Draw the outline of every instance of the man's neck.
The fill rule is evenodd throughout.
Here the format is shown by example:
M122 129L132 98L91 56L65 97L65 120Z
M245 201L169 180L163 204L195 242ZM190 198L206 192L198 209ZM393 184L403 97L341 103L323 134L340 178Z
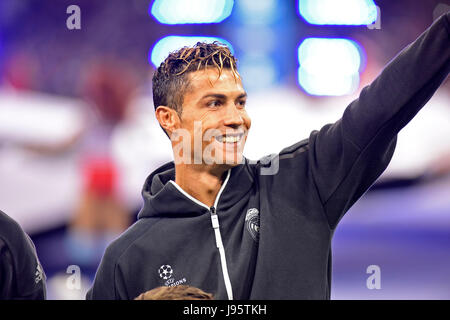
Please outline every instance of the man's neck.
M193 197L209 207L213 206L215 200L222 185L227 168L205 168L204 166L179 164L175 168L175 183L179 186L186 192Z

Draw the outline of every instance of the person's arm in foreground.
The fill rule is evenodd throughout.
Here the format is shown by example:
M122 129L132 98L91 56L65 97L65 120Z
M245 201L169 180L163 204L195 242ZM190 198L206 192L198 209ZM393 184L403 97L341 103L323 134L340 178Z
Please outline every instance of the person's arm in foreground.
M324 126L320 131L313 132L309 139L309 161L312 177L330 227L334 228L342 216L354 203L374 182L386 168L392 156L395 146L397 133L410 121L432 96L448 75L450 68L450 12L442 16L417 39L398 54L372 83L361 91L360 96L347 107L341 119L335 123ZM292 152L292 147L287 151Z

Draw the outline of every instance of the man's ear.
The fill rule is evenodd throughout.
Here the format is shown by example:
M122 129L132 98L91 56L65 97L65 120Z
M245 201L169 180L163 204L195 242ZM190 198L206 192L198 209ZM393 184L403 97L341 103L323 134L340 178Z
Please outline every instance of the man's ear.
M155 112L156 117L162 128L166 131L169 136L170 137L172 133L173 132L180 127L180 122L181 122L178 114L177 111L172 108L165 106L158 106Z

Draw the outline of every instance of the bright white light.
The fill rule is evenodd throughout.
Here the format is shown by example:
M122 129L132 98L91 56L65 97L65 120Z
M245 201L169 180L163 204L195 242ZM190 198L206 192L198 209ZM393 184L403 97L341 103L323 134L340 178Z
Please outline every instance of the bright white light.
M190 24L213 23L218 23L222 21L230 15L234 4L234 0L155 0L151 8L151 13L160 23L167 24Z
M359 84L359 71L361 63L361 59L359 46L353 41L346 39L308 38L301 43L298 49L298 56L300 67L298 71L298 80L301 87L308 93L312 95L326 95L335 96L349 94L355 91Z
M299 0L299 13L308 23L320 25L365 25L373 23L377 18L377 9L375 3L371 0Z
M332 70L337 73L346 74L353 74L359 70L361 60L357 44L353 41L346 39L318 38L306 38L301 44L298 49L298 54L299 64L305 69L311 73L324 73Z
M299 83L304 90L310 95L329 96L338 96L343 95L350 94L356 90L358 86L359 82L359 74L347 75L342 75L340 76L335 74L329 75L322 75L310 74L304 70L300 67L298 71L298 77Z
M194 36L168 36L158 41L150 51L150 61L156 68L160 66L161 62L163 62L169 53L177 50L185 46L192 46L199 42L204 42L211 43L217 41L228 46L233 54L234 52L233 48L229 42L221 38L214 37Z

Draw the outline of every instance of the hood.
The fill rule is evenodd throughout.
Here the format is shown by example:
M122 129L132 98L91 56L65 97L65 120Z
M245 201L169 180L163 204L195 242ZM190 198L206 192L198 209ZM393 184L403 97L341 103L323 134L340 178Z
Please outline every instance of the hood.
M175 181L175 167L173 161L163 165L150 174L146 180L143 187L142 194L144 205L138 215L138 219L152 217L183 217L196 216L209 213L206 208L194 202L177 189L173 184L168 182L171 180ZM217 210L227 210L247 194L247 192L253 187L254 179L247 159L244 158L244 163L232 168L228 182L223 191L218 202Z

